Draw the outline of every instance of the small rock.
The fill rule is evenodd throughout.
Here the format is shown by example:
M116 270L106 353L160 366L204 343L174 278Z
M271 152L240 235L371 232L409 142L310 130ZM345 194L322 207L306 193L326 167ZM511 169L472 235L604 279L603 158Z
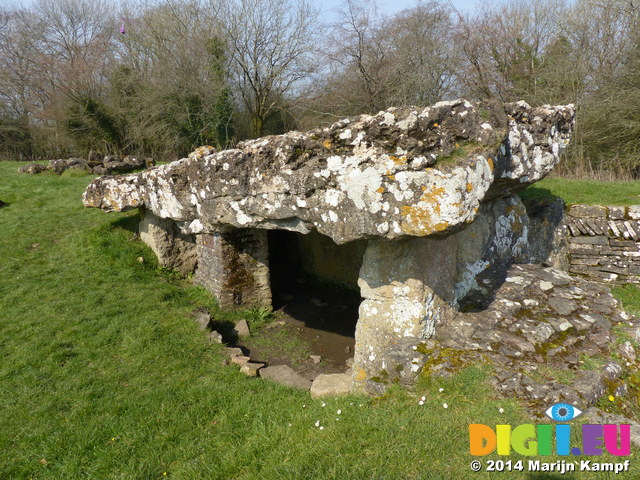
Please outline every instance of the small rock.
M351 348L350 346L346 346L345 349L345 353L349 353L351 352Z
M352 389L352 378L350 374L346 373L342 373L338 374L322 374L317 376L313 382L310 393L313 398L330 395L344 395L350 393Z
M142 263L140 264L144 263L144 258L142 257L137 257L137 259L138 263Z
M196 313L195 318L196 323L198 324L201 330L205 330L209 327L211 320L210 314L207 312L200 311Z
M551 282L545 281L540 281L539 284L541 290L543 291L547 291L553 289L553 285Z
M241 355L242 356L235 356L231 358L231 362L238 365L244 365L250 361L250 357Z
M235 332L239 338L245 338L250 336L250 332L249 327L247 321L243 319L236 323L235 328L234 327Z
M626 341L621 345L620 344L619 350L620 354L627 360L631 361L632 362L636 360L636 353L635 349L631 343L632 342Z
M33 243L31 246L31 248L35 250L35 249L39 248L40 244L41 243Z
M353 367L353 363L354 359L355 358L351 357L347 359L346 358L345 364L348 368L352 368Z
M213 331L209 333L208 339L210 343L223 343L223 339L221 334L217 331Z
M319 355L310 355L310 359L311 359L314 365L316 365L320 363L321 361L321 356Z
M576 310L578 306L576 302L572 300L556 297L550 297L547 302L551 307L555 311L560 315L565 316L569 315Z
M260 370L260 377L288 386L305 390L309 390L311 387L311 381L304 378L297 373L290 367L286 365L276 365L267 367Z
M579 356L578 354L574 352L566 356L565 359L566 363L570 365L577 365L579 362Z
M614 394L615 397L625 397L628 393L628 387L626 383L622 383L615 389Z
M253 377L257 377L258 375L258 371L262 368L263 368L265 364L264 363L248 362L240 366L240 371L248 376Z
M229 347L225 348L225 350L226 354L231 358L232 358L243 355L243 351L239 348L235 347Z

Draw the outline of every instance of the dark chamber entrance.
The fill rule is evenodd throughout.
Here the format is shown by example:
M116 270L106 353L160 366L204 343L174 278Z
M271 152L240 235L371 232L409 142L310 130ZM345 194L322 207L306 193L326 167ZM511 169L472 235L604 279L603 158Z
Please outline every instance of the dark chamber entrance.
M358 317L358 309L361 302L357 280L366 242L354 242L339 246L329 238L315 232L305 235L287 231L275 230L268 232L270 277L274 310L279 311L284 321L296 328L313 353L321 356L325 365L335 367L337 371L344 371L345 361L353 356L355 327Z

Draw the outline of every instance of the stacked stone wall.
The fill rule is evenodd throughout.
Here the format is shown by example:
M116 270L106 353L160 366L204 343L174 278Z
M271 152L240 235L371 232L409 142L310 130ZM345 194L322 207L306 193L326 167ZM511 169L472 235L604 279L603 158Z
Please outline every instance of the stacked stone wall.
M569 272L612 283L640 283L640 205L625 206L572 205L567 209L566 222L568 229Z

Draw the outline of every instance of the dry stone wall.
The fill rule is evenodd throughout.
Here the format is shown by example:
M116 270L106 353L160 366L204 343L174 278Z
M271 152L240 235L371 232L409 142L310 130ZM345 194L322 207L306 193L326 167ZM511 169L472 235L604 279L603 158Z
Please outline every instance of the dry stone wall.
M566 222L568 233L569 272L612 283L640 283L640 205L626 206L571 205L566 211Z

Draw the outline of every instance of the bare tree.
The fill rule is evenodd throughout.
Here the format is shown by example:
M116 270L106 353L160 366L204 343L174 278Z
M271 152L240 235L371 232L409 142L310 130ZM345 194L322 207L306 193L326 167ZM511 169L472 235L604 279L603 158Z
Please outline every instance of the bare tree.
M385 19L379 12L374 0L347 0L339 12L339 20L331 26L331 34L328 39L327 55L332 68L326 88L326 98L331 98L332 110L338 110L343 114L351 114L375 111L385 108L388 82L385 77L390 72L386 65L391 61L391 36L381 34Z
M307 0L228 0L224 5L224 22L225 36L228 46L235 89L251 118L253 134L260 137L263 133L265 124L278 110L287 95L291 93L305 81L316 68L313 56L316 47L317 27L317 13Z
M564 18L567 8L566 0L512 0L504 6L497 6L487 1L482 2L479 14L469 18L460 17L460 40L468 66L460 77L465 89L475 97L494 97L501 100L528 99L536 99L540 92L539 73L542 69L543 54L547 46L556 40L560 32L560 19Z
M381 32L391 36L392 57L390 79L388 87L390 91L389 102L397 105L404 104L427 105L457 94L457 73L460 69L461 51L455 41L453 33L455 29L452 11L441 3L433 1L423 3L419 3L413 8L399 13Z

